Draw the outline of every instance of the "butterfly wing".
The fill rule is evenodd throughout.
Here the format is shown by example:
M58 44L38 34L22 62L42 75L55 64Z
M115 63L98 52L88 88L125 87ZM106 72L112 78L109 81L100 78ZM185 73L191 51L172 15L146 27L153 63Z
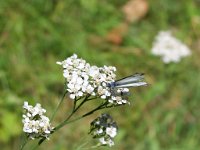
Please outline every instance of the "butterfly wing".
M145 82L137 82L133 83L127 83L114 86L117 88L125 88L134 87L143 86L147 86L147 83Z
M119 80L115 81L115 85L117 86L126 84L135 83L142 81L144 78L144 74L142 74L136 73L136 74L123 78Z

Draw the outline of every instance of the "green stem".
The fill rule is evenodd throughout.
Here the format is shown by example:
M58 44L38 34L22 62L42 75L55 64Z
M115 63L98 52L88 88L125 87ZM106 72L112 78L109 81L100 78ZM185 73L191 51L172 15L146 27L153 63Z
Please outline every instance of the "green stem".
M60 124L54 128L54 132L52 132L52 134L56 132L55 131L59 130L59 129L68 124L72 123L81 119L89 115L90 115L96 111L106 108L117 107L117 106L121 106L122 105L107 106L108 102L106 102L102 104L97 107L89 112L84 114L84 115L78 117L69 121L68 121L71 117L78 109L74 109L71 114L67 117L65 121L64 121ZM32 149L34 150L46 140L46 138L40 140L38 145L35 145L37 146ZM79 106L82 105L81 103Z
M77 100L75 98L74 103L74 105L72 111L68 117L66 118L64 122L69 120L75 112L76 104ZM38 143L33 149L34 150L46 140L46 138L42 138L44 139L41 139ZM64 98L66 93L68 92L65 92L59 104L58 105L57 109L58 109ZM54 128L54 131L50 134L53 134L54 133L56 128ZM55 112L56 112L56 111L55 110ZM54 113L54 115L55 115L55 114ZM61 122L61 124L62 124L62 123Z
M20 150L24 150L23 149L27 143L28 141L26 138L20 148Z
M85 101L89 101L92 100L97 99L97 97L93 97L88 99Z
M56 131L63 127L64 126L68 124L76 121L81 119L83 117L81 116L79 117L78 117L74 119L69 121L67 120L64 121L56 127L55 127L54 131Z
M76 103L77 101L75 98L74 105L73 109L70 115L60 124L56 127L55 127L54 131L58 130L59 129L65 125L68 124L68 121L77 110L85 103L88 97L87 95L82 102L76 107Z
M57 106L53 113L50 120L51 123L53 119L54 119L55 115L56 114L64 99L64 98L68 91L65 91Z
M75 112L86 102L88 97L90 96L88 94L83 100L77 107L76 109L75 106L73 111Z
M39 146L47 139L45 138L41 138L43 139L39 140L38 144L31 150L36 150L34 149L38 148L38 146ZM67 119L70 119L73 114L72 112L68 117ZM51 134L55 133L55 131L56 131L58 126L56 127L55 127L53 132ZM73 122L73 121L72 120L72 122ZM69 121L69 123L70 123L70 122ZM60 125L61 125L61 124L60 123Z
M104 106L105 106L109 103L106 102L102 104L97 107L91 111L81 116L83 117L83 118L93 113L98 110L105 108Z
M90 96L86 96L84 100L76 107L76 103L77 101L75 98L74 103L74 104L71 114L60 124L54 128L54 130L51 134L55 133L55 131L59 130L59 129L68 124L74 122L83 118L89 115L90 115L96 111L100 110L101 109L114 107L119 106L121 105L111 106L107 106L108 102L103 103L94 109L85 114L81 116L76 118L69 121L69 120L78 109L86 102L87 102L87 98ZM43 139L41 139L38 144L34 149L35 149L40 145L47 139L45 138Z
M83 118L93 113L98 110L105 108L107 107L102 107L107 105L107 101L106 103L104 103L100 105L94 109L87 113L81 116L70 121L67 120L71 119L69 117L64 121L56 127L55 127L54 131L56 131L61 128L67 124L74 122ZM79 109L75 109L74 114L76 110L77 110Z

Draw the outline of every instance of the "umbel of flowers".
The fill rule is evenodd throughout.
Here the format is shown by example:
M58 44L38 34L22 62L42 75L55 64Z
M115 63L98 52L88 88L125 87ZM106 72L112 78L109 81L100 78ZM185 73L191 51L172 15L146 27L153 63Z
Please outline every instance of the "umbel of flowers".
M108 114L102 114L102 115L91 122L90 127L90 132L89 132L93 137L94 138L100 139L99 140L100 144L105 145L113 146L114 144L113 138L117 135L117 127L118 129L116 122L114 122L112 117Z
M64 78L66 79L66 83L67 89L70 94L70 98L74 99L76 98L83 97L87 95L90 95L94 97L108 100L108 102L116 104L124 104L128 102L127 99L126 99L118 94L112 95L112 91L110 89L107 85L110 83L115 81L116 76L115 74L116 68L112 66L105 66L101 67L93 66L86 62L85 60L78 58L76 54L74 54L74 55L61 62L57 62L57 64L62 65L64 70L63 73ZM116 93L120 93L124 91L128 92L130 90L127 88L119 88Z
M181 58L189 56L191 54L191 50L183 43L179 40L177 38L173 37L170 31L160 31L156 37L154 42L152 50L152 54L157 56L161 56L163 62L166 63L174 62L176 63L180 61L181 59Z
M144 75L138 73L116 81L116 68L112 66L107 66L99 67L91 65L84 60L80 58L75 54L61 62L56 62L63 67L63 75L65 79L65 90L61 100L55 109L50 119L44 115L46 110L42 108L40 104L38 104L34 107L25 102L23 107L25 111L23 115L23 130L26 134L28 139L39 139L37 147L44 142L52 134L56 133L56 131L68 124L81 119L97 111L124 105L130 103L128 100L129 91L129 87L148 85L143 81ZM113 146L114 142L113 140L117 133L117 126L110 115L106 114L102 114L102 115L91 122L90 133L93 137L99 140L100 145L104 145ZM50 123L53 120L67 93L68 93L74 104L71 113L60 123L56 126L52 127ZM80 116L72 118L77 111L90 101L94 101L98 99L96 107L90 110L86 110L86 112ZM28 140L21 145L21 150L24 148Z
M23 119L22 121L24 125L23 127L23 131L27 134L28 138L32 139L39 138L48 138L50 134L53 130L53 126L52 128L50 122L49 118L44 115L45 111L46 112L45 108L44 110L38 102L34 107L28 104L28 102L24 102L24 106L23 107L25 111L25 113L23 115Z

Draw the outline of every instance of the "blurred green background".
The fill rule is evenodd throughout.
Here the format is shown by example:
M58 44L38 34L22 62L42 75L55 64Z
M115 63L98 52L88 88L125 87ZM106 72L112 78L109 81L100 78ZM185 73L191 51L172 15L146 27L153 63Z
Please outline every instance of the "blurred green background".
M119 133L115 140L115 146L111 149L128 150L134 149L139 150L195 150L200 149L200 42L200 0L152 0L139 2L135 7L145 8L140 11L133 12L130 17L135 18L128 22L127 17L123 10L127 4L128 0L0 0L0 145L2 150L12 150L19 149L22 136L22 126L21 119L23 101L28 101L32 104L39 102L47 109L47 115L50 116L63 92L64 79L62 75L62 68L56 64L56 61L61 61L75 53L93 65L111 65L117 67L117 74L119 78L138 72L144 72L146 75L146 81L151 84L147 87L136 88L132 90L132 96L130 97L131 105L103 111L110 113L117 122L119 127ZM39 149L60 150L65 150L89 148L96 143L88 135L90 121L97 117L102 112L97 112L91 116L75 123L67 126L51 137L49 141L45 142ZM161 30L172 30L174 35L189 46L192 51L192 55L186 58L182 59L180 63L164 64L159 57L152 56L151 51L152 44L155 36ZM64 103L53 123L54 127L60 121L62 121L70 110L72 104L71 100L66 98ZM77 115L84 113L85 110L93 108L95 104L91 104L80 111ZM29 149L36 143L32 142L27 145L26 149ZM98 149L110 149L110 148L103 147Z

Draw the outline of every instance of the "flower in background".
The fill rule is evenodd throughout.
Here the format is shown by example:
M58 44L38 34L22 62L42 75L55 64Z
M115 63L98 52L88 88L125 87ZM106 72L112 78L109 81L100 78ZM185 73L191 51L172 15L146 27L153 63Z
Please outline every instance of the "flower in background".
M23 109L24 107L25 113L23 115L23 119L22 121L24 125L23 127L23 131L28 134L27 135L30 139L41 138L48 138L49 134L50 136L51 131L53 131L53 127L51 127L49 118L43 115L47 111L41 107L41 104L36 103L35 107L28 105L28 102L24 102Z
M75 54L61 62L57 62L57 64L62 65L63 69L63 75L66 80L67 91L69 92L71 100L72 99L74 99L82 97L89 95L98 98L104 99L113 104L124 104L128 102L126 99L119 94L117 96L112 94L110 87L108 87L108 84L115 81L116 75L115 76L116 68L112 66L105 66L101 67L93 66L91 65L81 58L80 58ZM126 91L129 89L125 88L121 88L117 91L120 93L120 91Z
M171 32L169 31L160 31L156 37L153 46L152 50L152 54L159 56L161 56L164 63L176 62L176 63L180 61L182 57L185 57L190 55L191 53L190 49L183 43L179 40L172 36Z
M90 131L89 133L94 137L92 138L98 139L100 144L102 145L106 145L110 146L110 147L114 145L113 139L117 134L117 128L118 130L116 122L113 121L112 117L108 114L102 114L101 116L97 118L93 121L91 122L90 127Z

